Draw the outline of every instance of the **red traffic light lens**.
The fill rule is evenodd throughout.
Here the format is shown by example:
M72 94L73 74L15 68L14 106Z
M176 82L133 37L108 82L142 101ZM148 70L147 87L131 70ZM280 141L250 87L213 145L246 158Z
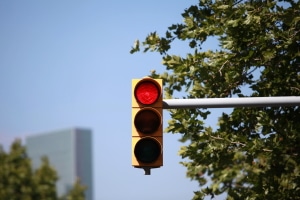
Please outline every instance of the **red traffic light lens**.
M134 92L136 100L140 103L145 105L149 105L155 103L159 97L160 93L160 88L152 81L141 81L136 87Z
M137 143L134 150L135 157L136 157L138 161L145 163L151 163L157 160L160 155L162 151L160 143L155 139L150 137L145 137L137 142Z
M161 124L161 115L155 111L156 110L150 108L146 108L139 111L136 115L134 119L134 124L136 128L140 133L147 134L151 134L158 130L158 129Z

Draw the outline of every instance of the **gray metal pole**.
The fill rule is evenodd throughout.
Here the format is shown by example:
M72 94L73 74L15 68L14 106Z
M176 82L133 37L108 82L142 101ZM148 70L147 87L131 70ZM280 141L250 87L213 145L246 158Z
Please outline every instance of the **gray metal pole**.
M281 96L279 97L253 97L231 98L214 98L192 99L163 99L163 109L176 109L197 108L219 108L242 107L262 107L285 106L300 106L300 96Z

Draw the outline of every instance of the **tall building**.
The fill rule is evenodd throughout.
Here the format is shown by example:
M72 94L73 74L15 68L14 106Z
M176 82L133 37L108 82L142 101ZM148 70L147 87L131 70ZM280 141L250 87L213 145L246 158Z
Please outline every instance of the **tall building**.
M56 185L58 195L61 196L67 193L68 191L79 177L81 183L87 187L85 195L87 200L93 200L92 160L92 133L90 129L75 128L63 130L30 136L26 138L26 144L27 152L32 161L33 168L36 169L41 165L41 157L47 156L51 165L55 168L58 174L59 178Z

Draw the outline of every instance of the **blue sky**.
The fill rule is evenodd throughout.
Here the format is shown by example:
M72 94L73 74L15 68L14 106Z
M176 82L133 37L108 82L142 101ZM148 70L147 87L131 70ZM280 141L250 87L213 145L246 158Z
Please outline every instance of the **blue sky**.
M131 164L131 79L144 77L152 70L162 71L161 56L155 53L139 53L132 55L128 52L136 39L144 39L149 32L156 31L162 35L171 24L182 22L181 14L184 9L197 2L196 0L178 1L167 0L154 2L150 1L78 1L31 1L1 0L0 5L0 124L0 143L6 147L16 138L23 138L29 135L72 127L84 127L93 129L94 187L94 194L95 200L102 199L117 200L121 199L128 200L141 199L145 200L160 199L191 199L194 191L198 190L198 184L186 178L184 167L178 163L183 160L176 154L183 144L178 141L180 135L164 134L164 164L162 168L152 170L152 176L144 176L142 170L133 168ZM174 50L177 54L186 55L187 47L183 46ZM205 123L216 125L216 117L211 117ZM164 123L169 119L168 112L164 110ZM216 48L212 42L205 48ZM219 113L223 110L212 109Z

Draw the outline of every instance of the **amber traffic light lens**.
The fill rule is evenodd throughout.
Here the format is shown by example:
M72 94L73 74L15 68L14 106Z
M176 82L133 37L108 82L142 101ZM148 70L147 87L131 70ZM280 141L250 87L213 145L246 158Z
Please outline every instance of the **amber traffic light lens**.
M150 105L156 102L159 97L160 93L160 88L154 82L150 81L141 81L136 87L134 93L136 100L140 103L146 105Z
M161 118L160 114L155 111L151 109L142 109L144 110L140 110L136 115L134 120L134 124L136 128L140 133L147 134L151 134L158 130L158 129L161 124Z
M157 160L161 153L161 147L160 143L153 138L146 138L139 140L136 145L134 151L135 157L136 157L138 161L145 163L151 163Z

